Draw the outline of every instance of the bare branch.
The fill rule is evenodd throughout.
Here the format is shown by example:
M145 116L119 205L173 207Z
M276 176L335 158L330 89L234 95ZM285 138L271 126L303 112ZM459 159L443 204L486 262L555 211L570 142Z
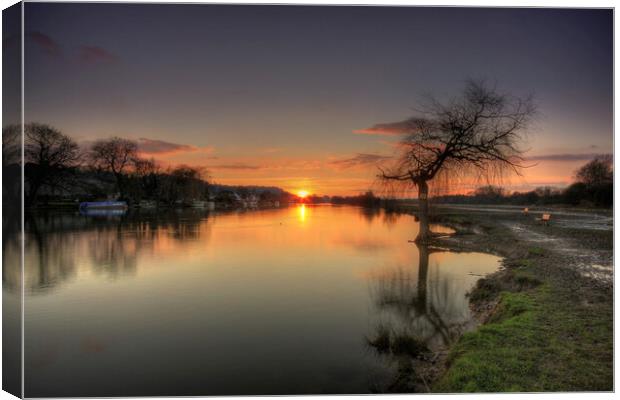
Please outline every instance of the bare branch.
M527 167L524 163L522 144L525 140L525 135L536 109L531 97L522 99L498 92L495 86L489 86L483 81L475 81L469 80L461 95L446 102L441 102L431 97L427 104L417 108L419 115L408 120L410 128L398 145L399 152L390 166L380 171L379 178L385 181L405 182L416 186L421 182L431 181L440 174L445 182L447 174L459 179L468 176L484 177L501 176L508 172L520 174L521 169Z

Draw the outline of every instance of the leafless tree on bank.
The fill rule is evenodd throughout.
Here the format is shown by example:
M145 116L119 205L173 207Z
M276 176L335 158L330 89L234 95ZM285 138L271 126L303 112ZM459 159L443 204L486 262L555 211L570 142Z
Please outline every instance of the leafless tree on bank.
M479 81L467 81L463 93L447 102L443 102L433 99L419 110L418 115L406 121L406 128L398 147L398 154L392 164L380 169L379 179L387 184L418 187L420 229L416 242L426 242L430 237L428 207L429 184L437 182L453 182L468 177L493 179L509 172L519 174L524 165L523 146L527 132L536 109L531 97L522 98L500 93L496 88Z
M93 144L90 154L90 159L95 167L112 173L115 177L118 190L122 199L126 195L125 181L125 173L132 165L137 158L138 148L137 142L117 137L114 137L109 139L99 140Z
M59 187L63 188L67 182L68 173L80 164L81 156L78 144L72 139L49 125L36 123L28 123L24 128L25 178L28 183L26 201L30 204L36 202L37 195L41 187L45 185L53 189Z

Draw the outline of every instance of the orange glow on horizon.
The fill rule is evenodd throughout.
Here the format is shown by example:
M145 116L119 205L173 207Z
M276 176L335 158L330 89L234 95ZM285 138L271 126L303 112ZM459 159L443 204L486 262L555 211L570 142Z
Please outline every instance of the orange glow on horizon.
M190 150L172 155L154 156L163 168L186 164L192 166L204 167L214 183L237 186L271 186L278 187L297 196L297 201L307 201L309 197L314 195L341 196L355 196L370 190L379 196L393 195L397 197L408 198L417 198L417 189L413 187L404 188L396 193L383 193L383 187L375 179L376 172L374 166L354 166L343 168L338 164L334 164L334 160L348 159L346 153L326 157L320 154L294 154L295 150L290 150L288 156L257 156L255 151L251 155L226 153L225 150L213 151L209 154L218 156L212 160L205 161L205 154L209 152L208 146L201 146L202 151ZM523 192L533 190L537 187L549 186L560 188L570 185L574 180L574 171L584 164L583 160L566 161L542 160L536 165L522 171L523 176L507 176L493 184L503 187L509 192L516 191ZM490 184L482 179L464 177L457 182L451 182L442 188L443 182L437 187L431 182L431 192L433 196L448 194L468 195L479 187Z

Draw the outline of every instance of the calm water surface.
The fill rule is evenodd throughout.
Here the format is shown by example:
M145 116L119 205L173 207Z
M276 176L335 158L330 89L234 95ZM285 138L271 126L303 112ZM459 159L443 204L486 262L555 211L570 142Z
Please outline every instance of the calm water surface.
M410 334L436 350L452 342L468 325L470 315L465 294L480 276L497 270L498 258L486 254L434 252L407 242L417 234L413 217L351 207L299 205L281 209L219 214L196 211L139 213L114 217L89 217L69 213L29 217L25 262L25 387L27 396L197 395L236 394L361 393L380 389L394 376L395 361L374 352L366 343L382 327ZM5 290L10 292L12 274L3 275Z

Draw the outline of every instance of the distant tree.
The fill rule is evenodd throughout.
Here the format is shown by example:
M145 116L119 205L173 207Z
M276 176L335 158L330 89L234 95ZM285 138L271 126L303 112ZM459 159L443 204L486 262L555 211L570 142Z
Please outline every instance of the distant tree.
M134 174L137 181L136 184L139 195L138 197L145 197L151 199L159 199L159 191L162 178L161 173L161 169L153 158L149 159L137 158L134 161Z
M564 199L567 204L574 205L579 205L582 201L588 197L588 188L586 184L582 182L575 182L566 188L564 192Z
M589 186L601 185L611 183L613 182L613 172L612 168L613 164L613 159L611 155L600 155L578 169L575 174L577 182L581 182Z
M20 125L11 124L2 128L2 171L3 179L2 184L4 204L17 207L21 197L21 142L21 134L22 130Z
M269 202L280 201L281 195L281 193L279 193L271 191L264 191L260 193L259 198L261 202Z
M14 164L19 164L21 157L21 125L11 124L3 127L2 134L2 158L3 166Z
M514 192L508 197L510 202L513 204L530 205L536 204L539 199L539 195L534 191L530 191L526 192Z
M47 186L51 188L63 187L68 177L68 173L79 164L80 158L79 147L75 141L49 125L34 123L25 125L24 134L25 178L27 185L27 191L26 200L28 204L35 204L40 187Z
M126 192L125 188L126 174L127 170L131 167L137 157L137 151L138 147L137 142L117 137L95 141L91 149L90 158L95 167L113 174L116 180L117 188L121 198L124 198Z
M203 168L197 167L192 167L185 165L180 165L168 171L165 182L162 189L163 193L163 197L168 204L173 204L179 201L183 202L187 202L191 200L208 199L208 183L206 179L207 173Z
M428 106L423 106L418 115L406 121L407 128L398 148L400 152L393 164L381 170L379 178L388 184L391 182L418 187L420 229L416 241L425 242L430 238L428 201L429 183L441 178L440 181L446 182L465 176L483 177L489 179L500 176L509 171L518 173L523 166L522 150L521 144L535 110L535 106L530 98L522 99L500 93L494 88L488 86L483 82L468 81L462 94L444 104L432 98Z
M576 180L585 185L587 193L583 199L600 206L611 206L613 203L613 157L610 155L602 155L597 157L580 168L576 172Z
M562 201L562 191L557 188L549 186L545 186L541 187L537 187L534 191L538 198L538 203L546 205L550 204L561 203Z
M505 194L505 189L501 187L492 185L487 185L479 187L474 191L474 195L481 196L492 196L490 197L504 196Z
M473 194L481 200L495 203L500 202L503 197L505 197L506 193L502 187L492 185L488 185L477 188Z

